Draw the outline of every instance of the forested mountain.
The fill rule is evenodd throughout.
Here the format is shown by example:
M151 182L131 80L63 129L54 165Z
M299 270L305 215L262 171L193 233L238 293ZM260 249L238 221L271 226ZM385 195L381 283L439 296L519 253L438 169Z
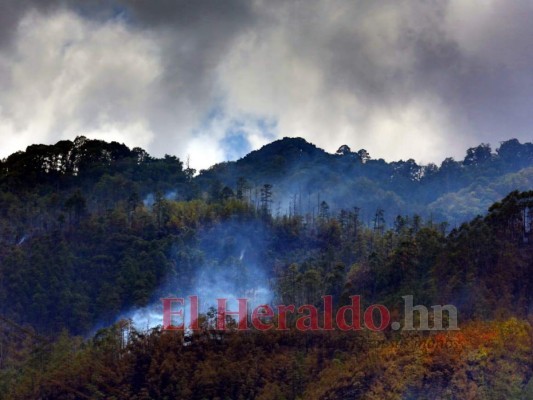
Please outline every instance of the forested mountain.
M503 143L494 155L485 144L468 151L464 161L445 160L441 166L418 167L414 161L388 163L344 146L331 155L299 138L278 140L236 162L220 164L198 174L175 157L152 158L144 150L80 137L51 146L35 145L2 161L0 171L0 399L114 398L119 399L340 399L345 398L390 399L523 399L533 391L533 330L533 239L531 226L533 157L532 145L511 140ZM324 295L332 295L335 310L350 303L352 295L360 295L363 307L378 303L387 306L396 321L404 317L403 296L412 295L418 305L453 304L458 310L460 331L395 331L389 326L382 332L325 331L213 332L212 310L202 309L202 330L189 335L133 325L127 319L136 310L154 307L161 297L198 294L209 300L226 295L256 297L261 303L322 305ZM157 313L151 327L162 323L162 315ZM473 210L484 214L465 222Z
M364 148L354 152L345 144L334 154L330 154L300 138L285 138L269 144L237 161L218 164L200 173L197 179L203 186L223 184L235 189L247 182L250 197L259 201L260 195L254 189L265 183L273 184L273 213L317 213L321 202L326 201L330 208L337 211L342 208L359 207L363 219L367 222L372 219L377 208L385 209L386 219L390 224L398 214L408 215L416 213L435 220L458 224L485 212L490 205L513 190L526 190L533 186L533 143L521 144L515 139L502 142L493 154L490 145L484 144L468 149L464 159L459 161L447 157L439 166L433 164L419 165L412 158L406 161L386 162L382 159L373 159ZM238 181L244 177L246 181Z
M54 145L36 145L28 147L26 151L13 154L0 162L1 189L15 195L31 188L36 195L35 186L40 190L39 194L68 193L71 188L81 189L89 211L109 209L129 195L131 204L141 200L153 203L156 193L174 200L204 199L213 201L231 197L244 198L259 208L261 201L261 189L266 184L272 185L269 209L272 214L318 215L322 202L326 202L331 211L359 207L361 220L371 223L377 209L383 209L386 221L390 226L397 215L419 214L424 217L457 225L485 212L490 205L513 190L526 190L533 187L533 143L522 144L515 139L504 141L494 153L486 143L469 149L461 162L448 157L440 164L418 165L414 160L386 162L382 159L373 159L364 148L354 153L345 144L334 154L330 154L300 138L285 138L271 143L237 161L217 164L193 177L196 172L172 155L157 160L139 148L130 149L123 145L78 137L73 141L61 141ZM69 211L75 210L70 201Z

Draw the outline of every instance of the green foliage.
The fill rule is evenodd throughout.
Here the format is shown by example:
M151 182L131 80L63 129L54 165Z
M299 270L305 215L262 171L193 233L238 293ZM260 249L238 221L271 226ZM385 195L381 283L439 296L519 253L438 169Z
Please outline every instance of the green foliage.
M477 398L481 399L522 398L530 391L533 371L530 323L533 291L533 239L524 240L524 204L533 192L518 192L532 187L531 146L513 141L503 143L495 155L484 145L469 150L464 163L446 159L440 167L421 168L412 160L390 163L371 159L367 152L352 153L349 147L332 156L301 139L283 139L236 162L219 165L193 178L194 172L175 157L153 158L141 149L80 138L50 146L31 146L0 163L0 315L4 321L0 335L0 398L13 399L37 398L196 399ZM323 295L333 295L335 309L350 302L350 296L360 293L364 307L375 302L387 305L395 317L402 317L402 295L413 295L417 304L454 304L459 310L461 333L400 335L396 332L307 333L295 332L213 334L205 322L203 331L186 338L180 333L135 331L126 320L113 325L123 312L149 304L179 287L183 295L194 289L201 275L223 274L241 287L253 274L252 266L265 273L264 284L272 288L274 304L321 304ZM86 341L69 335L89 333L99 326L108 326ZM457 227L457 223L490 207L489 212ZM439 221L451 215L453 229L447 236L447 226ZM443 344L456 346L449 352L432 349Z

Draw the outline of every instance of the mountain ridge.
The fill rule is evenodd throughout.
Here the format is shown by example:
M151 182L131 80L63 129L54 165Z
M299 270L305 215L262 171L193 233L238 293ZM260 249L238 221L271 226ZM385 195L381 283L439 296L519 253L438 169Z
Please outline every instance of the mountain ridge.
M450 214L448 206L439 206L441 197L462 191L478 182L489 184L496 182L512 190L526 190L533 187L533 176L529 167L533 166L533 143L522 143L515 139L504 141L494 153L487 143L468 149L463 161L456 161L451 157L444 159L440 166L433 164L419 165L412 159L387 162L382 159L372 159L365 149L354 152L346 145L342 145L336 153L329 153L302 138L285 137L264 146L235 161L221 163L200 172L196 179L204 188L219 183L228 187L237 187L239 179L246 178L253 187L267 183L272 184L276 192L273 200L283 210L290 210L291 197L307 197L306 203L315 202L312 198L319 197L327 202L333 209L350 208L354 206L367 209L368 219L377 208L388 208L392 215L418 213L427 216L432 215L440 220L451 219L460 222L485 212L488 205L507 194L510 190L497 190L477 205L473 202L467 210ZM517 186L504 185L505 176L511 181L516 180ZM520 172L523 179L514 179L513 174ZM313 212L308 206L304 212ZM340 188L344 193L340 195L339 190L331 188ZM318 213L318 203L314 209ZM349 204L348 198L354 202Z
M441 221L462 222L486 212L486 207L513 190L527 190L533 187L533 144L512 139L502 142L494 153L487 143L468 149L463 160L457 161L450 157L440 164L419 165L412 159L388 162L382 159L373 159L364 148L356 152L343 144L335 154L329 153L304 139L287 137L272 142L250 153L238 160L219 163L197 174L176 157L167 155L163 158L152 158L145 150L138 148L129 149L126 145L78 137L73 141L63 140L54 145L33 145L0 161L0 183L15 190L25 190L36 185L47 193L57 186L68 192L82 181L88 196L91 187L102 189L110 185L114 187L109 206L117 200L127 201L129 196L145 198L158 192L179 200L202 198L208 200L239 197L259 207L261 200L261 189L265 184L272 185L271 212L279 214L318 214L322 201L333 212L356 207L360 209L364 220L370 221L377 210L382 209L389 224L398 215L418 214Z

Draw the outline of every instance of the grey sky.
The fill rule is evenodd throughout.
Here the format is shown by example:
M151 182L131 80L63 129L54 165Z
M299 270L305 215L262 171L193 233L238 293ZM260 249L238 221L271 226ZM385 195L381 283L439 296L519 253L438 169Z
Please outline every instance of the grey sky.
M421 162L439 162L448 155L462 158L467 148L485 141L494 144L514 136L522 141L532 140L533 52L533 2L529 0L367 1L306 0L144 1L0 1L0 158L33 143L50 143L81 134L143 147L154 155L175 154L183 158L190 153L192 165L201 169L238 153L227 144L243 149L256 148L276 137L301 136L331 152L344 143L355 149L366 148L372 155L390 160L413 158Z

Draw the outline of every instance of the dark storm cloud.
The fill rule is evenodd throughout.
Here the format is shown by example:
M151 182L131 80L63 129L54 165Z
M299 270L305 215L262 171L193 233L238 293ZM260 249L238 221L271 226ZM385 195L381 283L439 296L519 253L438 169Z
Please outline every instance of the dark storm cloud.
M258 120L274 121L279 136L300 135L331 151L341 144L367 148L374 156L439 161L448 155L463 156L466 147L489 141L493 143L512 137L530 141L533 122L530 110L533 93L532 72L533 5L530 1L450 0L437 2L417 0L390 1L292 0L165 1L119 0L113 2L41 1L0 2L0 129L0 146L11 150L36 140L51 141L81 133L146 146L153 154L173 153L183 157L188 153L204 167L227 156L226 139L235 125L242 126L243 148L256 147L272 137L258 129ZM43 64L37 76L29 66L37 63ZM84 69L84 60L96 61ZM31 30L37 23L40 33ZM217 119L209 120L216 109Z
M246 28L254 25L254 15L251 6L251 2L243 0L229 0L225 1L207 0L192 1L182 0L174 1L170 0L140 1L131 0L121 2L126 11L130 22L143 29L156 30L161 36L161 43L165 59L166 84L173 86L177 82L172 79L177 71L185 73L176 81L181 83L186 82L194 86L205 79L211 80L209 72L217 66L221 56L226 53L234 38Z
M137 21L144 24L149 27L153 27L161 25L170 25L175 29L192 28L199 31L198 24L212 24L212 33L219 32L220 29L233 31L243 23L249 22L252 18L253 12L251 7L253 3L249 1L241 0L228 0L224 1L210 0L200 0L196 1L180 0L161 0L149 1L121 0L119 3L129 10ZM202 29L204 34L209 32Z
M9 44L13 36L13 32L15 31L20 19L29 8L37 8L44 11L52 8L55 6L53 2L45 0L41 1L19 0L7 0L0 2L0 47L3 47Z
M530 111L533 92L533 53L531 45L533 36L533 25L525 21L533 16L532 2L527 1L500 2L476 33L479 37L467 38L468 33L454 31L454 25L446 23L450 15L440 14L438 23L432 30L426 29L419 30L411 39L413 46L413 58L416 62L414 72L417 84L416 92L431 91L443 101L454 116L465 119L466 125L456 127L472 137L474 142L504 139L514 135L519 135L525 140L530 139L533 123ZM475 14L470 17L464 16L475 24L476 18Z
M253 26L255 17L249 1L241 0L215 1L216 0L184 1L158 0L160 1L124 1L120 3L127 9L128 20L138 28L150 31L155 31L158 36L162 54L163 72L159 82L160 88L153 99L153 118L158 122L154 129L163 128L163 133L168 132L164 141L154 144L154 149L159 152L166 151L170 147L183 147L184 132L177 132L173 128L176 124L176 115L192 108L199 118L205 117L216 104L212 103L219 94L216 88L216 69L221 59L228 51L236 37L246 29Z
M367 107L375 109L395 109L408 102L429 97L438 100L456 122L450 136L457 135L469 136L471 144L485 140L503 139L514 134L527 139L532 126L531 109L533 58L533 25L527 22L533 15L532 2L492 2L493 10L482 23L477 18L483 18L482 3L461 15L464 25L473 24L477 37L469 38L464 26L454 26L451 13L452 2L398 2L392 6L389 1L358 2L333 23L325 19L314 22L310 16L298 21L291 31L291 47L314 65L318 65L324 80L324 94L344 90L359 96ZM386 34L387 22L379 23L373 27L357 28L365 19L374 18L373 13L388 9L392 17L390 23L395 23L393 35L376 47L376 38Z

